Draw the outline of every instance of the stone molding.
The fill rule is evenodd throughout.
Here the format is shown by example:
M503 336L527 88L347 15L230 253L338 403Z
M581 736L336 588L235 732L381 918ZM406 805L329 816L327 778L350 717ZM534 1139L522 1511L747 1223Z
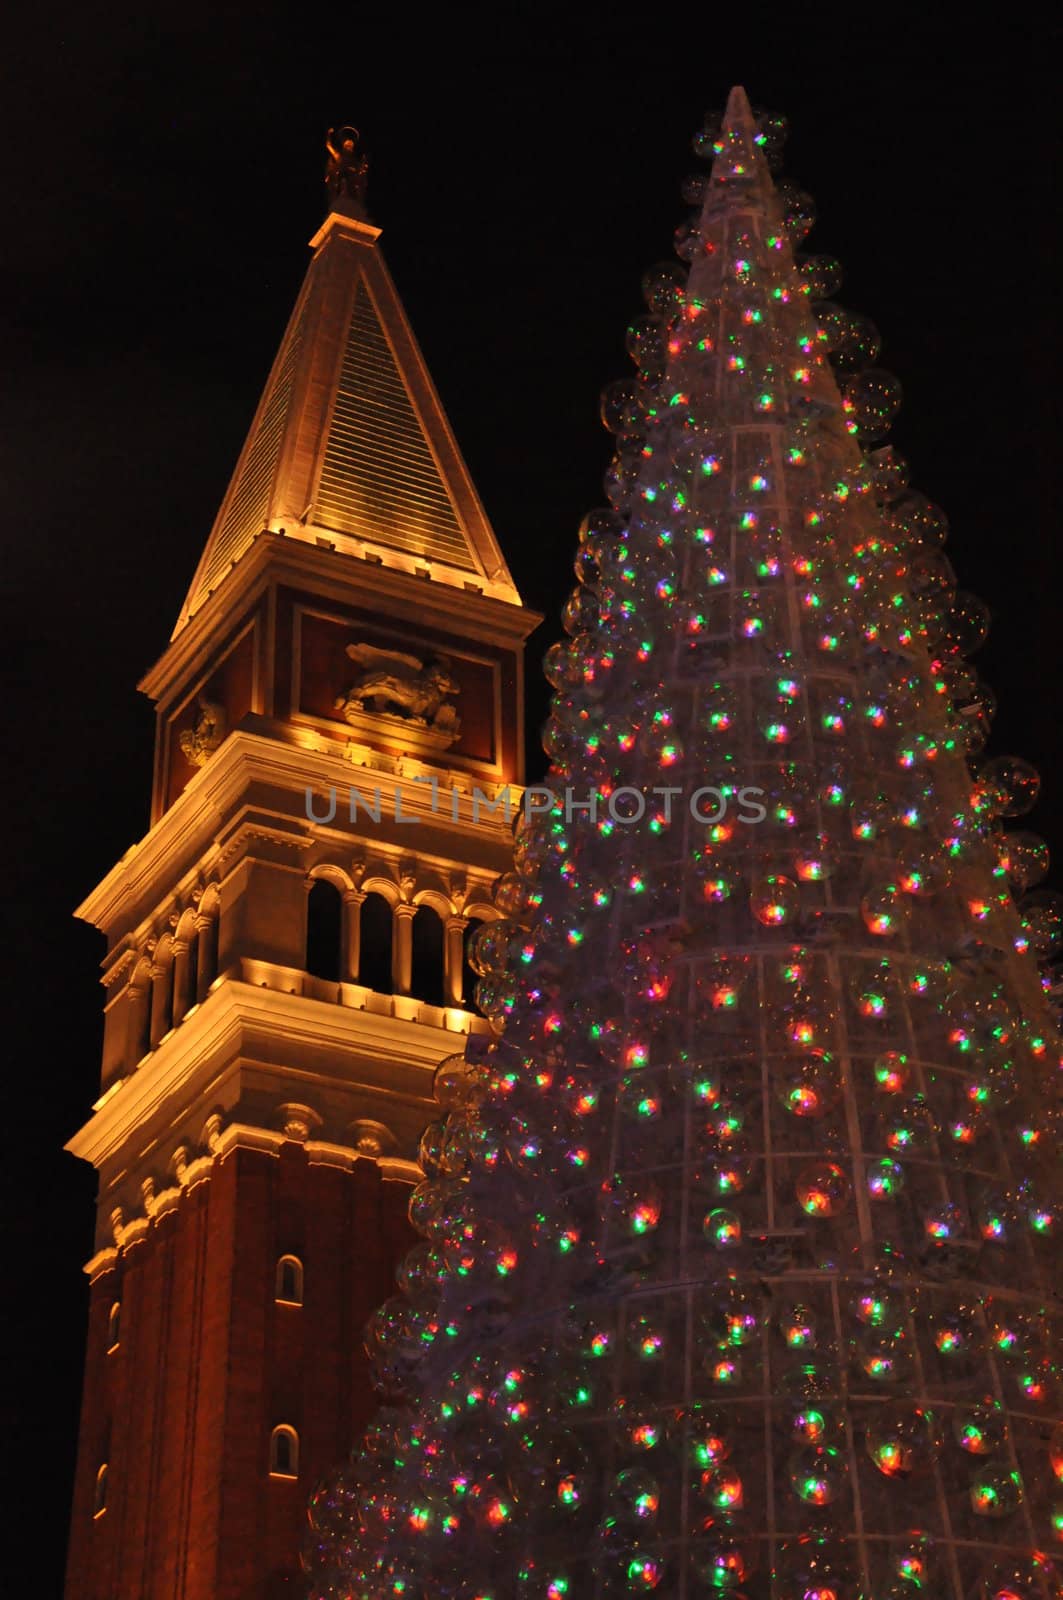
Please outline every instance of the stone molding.
M212 1177L215 1166L225 1161L236 1150L251 1150L277 1157L284 1145L294 1141L287 1132L236 1122L224 1126L213 1138L211 1150L188 1161L186 1148L180 1146L173 1157L178 1183L156 1193L146 1184L142 1213L129 1217L117 1207L111 1217L113 1243L96 1252L82 1268L92 1282L118 1265L119 1255L149 1238L153 1223L178 1207L185 1193ZM354 1148L328 1141L295 1139L306 1152L308 1164L333 1167L350 1172L360 1163L371 1163L379 1168L383 1180L414 1185L423 1178L418 1163L391 1155L375 1156ZM292 1106L280 1106L277 1111L292 1110Z

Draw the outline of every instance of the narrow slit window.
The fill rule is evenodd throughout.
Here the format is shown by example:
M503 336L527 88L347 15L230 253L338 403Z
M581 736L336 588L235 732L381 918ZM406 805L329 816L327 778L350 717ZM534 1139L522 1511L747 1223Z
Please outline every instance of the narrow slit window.
M270 1446L270 1475L279 1477L294 1478L298 1476L299 1466L299 1442L296 1430L289 1425L278 1425L272 1432Z
M303 1266L299 1258L292 1255L284 1255L277 1262L275 1281L275 1300L286 1304L303 1305Z

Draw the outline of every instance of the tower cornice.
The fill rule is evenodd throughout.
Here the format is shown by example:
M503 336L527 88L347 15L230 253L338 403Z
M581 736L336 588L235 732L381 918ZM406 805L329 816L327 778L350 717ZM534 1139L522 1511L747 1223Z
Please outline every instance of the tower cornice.
M319 748L326 742L308 731L298 742L290 729L291 742L284 742L273 728L269 737L240 729L234 732L148 833L128 851L77 908L74 915L109 934L124 924L132 928L154 902L160 884L171 881L176 860L198 860L208 870L236 826L256 820L297 847L310 841L321 828L306 814L306 790L318 795L337 790L336 832L359 833L349 822L351 788L366 794L375 786L388 793L387 809L402 816L394 839L381 838L380 846L396 856L402 848L431 849L434 798L419 763L404 763L408 771L398 774L357 766L339 751ZM503 809L492 811L485 804L474 816L471 804L445 810L447 837L460 840L471 854L509 849L512 808L520 803L522 790L514 785L511 790L510 823ZM261 804L246 799L253 785L264 794ZM290 802L286 808L279 803L284 795Z
M435 574L419 577L411 561L410 569L374 563L371 557L333 548L332 539L319 543L310 530L284 534L263 530L194 617L174 637L166 651L140 681L137 687L156 702L164 702L174 686L187 680L216 646L219 632L236 623L271 584L286 584L334 601L378 606L387 603L424 625L459 629L465 637L487 643L523 644L543 620L542 614L465 581L459 587Z
M332 209L328 214L309 242L310 247L316 250L336 231L347 233L369 244L374 244L381 235L382 230L366 220L350 216Z
M91 1117L66 1145L66 1150L99 1168L125 1154L128 1142L135 1139L142 1149L158 1148L169 1161L168 1139L176 1145L189 1112L206 1100L235 1106L249 1089L277 1107L298 1092L300 1099L342 1091L371 1095L375 1104L408 1108L422 1123L432 1098L432 1079L441 1059L459 1048L466 1032L487 1030L487 1023L467 1012L454 1010L451 1026L434 1026L397 1013L395 1004L380 1012L352 1005L333 1006L312 998L228 977L137 1070L101 1097ZM283 1039L288 1058L283 1065L273 1060L277 1039ZM404 1002L411 1011L419 1010L415 1002Z

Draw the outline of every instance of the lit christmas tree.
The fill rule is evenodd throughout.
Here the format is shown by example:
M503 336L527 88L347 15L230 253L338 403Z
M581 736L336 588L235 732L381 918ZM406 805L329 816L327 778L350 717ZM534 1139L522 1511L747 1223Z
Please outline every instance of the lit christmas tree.
M1059 900L1025 893L1047 870L1042 841L1001 825L1033 806L1038 776L1018 758L979 762L993 701L964 659L985 637L985 607L954 589L943 513L908 485L904 462L882 442L899 399L870 323L836 306L837 263L793 253L812 225L809 197L770 178L785 128L736 91L697 143L712 173L687 185L695 217L676 237L682 261L646 274L647 312L627 334L638 377L605 392L604 419L619 437L604 509L584 519L564 641L550 649L549 810L518 825L514 869L495 889L500 918L477 933L478 1000L497 1034L484 1053L443 1063L436 1082L443 1118L427 1130L410 1215L421 1236L368 1335L384 1406L357 1459L313 1497L307 1563L314 1600L585 1600L632 1594L784 1600L1052 1600L1061 1588L1050 1558L1063 1462L1053 1335L1052 1106L1061 1044L1038 963L1059 941Z

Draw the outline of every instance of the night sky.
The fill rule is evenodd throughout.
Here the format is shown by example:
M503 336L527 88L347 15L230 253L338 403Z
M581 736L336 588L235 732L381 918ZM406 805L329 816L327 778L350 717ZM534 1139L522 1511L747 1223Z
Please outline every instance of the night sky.
M875 8L811 8L811 33L773 8L649 7L621 18L605 6L570 17L560 6L458 9L431 31L399 5L342 8L179 8L35 7L7 37L0 151L4 188L3 628L8 817L5 834L7 1182L4 1258L10 1308L17 1475L26 1492L16 1536L42 1595L59 1594L77 1416L95 1175L61 1151L97 1094L103 938L70 917L75 905L147 826L153 717L134 684L165 647L297 292L322 208L322 135L329 124L358 123L372 163L369 201L390 267L514 576L527 602L549 616L530 648L532 741L546 709L537 669L569 587L578 520L601 496L610 442L596 419L599 388L628 371L623 330L641 310L640 273L670 252L692 133L734 82L792 122L785 172L815 195L820 219L807 247L839 256L847 270L841 303L874 318L906 400L892 440L911 463L913 483L948 511L958 580L991 603L995 628L976 665L1001 698L992 751L1023 753L1043 771L1047 796L1031 819L1063 862L1059 590L1052 583L1059 511L1053 467L1057 274L1052 262L1048 62L1060 42L1021 31Z

